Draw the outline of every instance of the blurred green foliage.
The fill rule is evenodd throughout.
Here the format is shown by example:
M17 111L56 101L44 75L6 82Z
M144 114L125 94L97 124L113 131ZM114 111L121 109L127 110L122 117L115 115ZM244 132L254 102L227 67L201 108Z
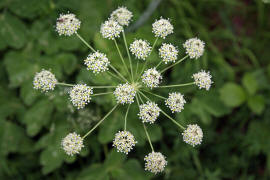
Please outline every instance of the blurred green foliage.
M123 127L124 108L118 109L85 141L86 147L78 157L69 157L63 153L60 147L61 139L68 133L73 131L84 133L113 106L112 96L94 98L92 103L83 111L76 111L70 103L65 88L57 87L55 91L44 94L33 90L32 81L36 71L49 68L56 76L58 80L70 83L83 82L88 84L105 85L118 84L116 80L107 75L93 75L83 66L83 60L90 51L75 37L59 37L54 30L55 21L59 13L72 12L83 22L79 33L96 48L106 53L116 67L120 67L118 56L111 41L101 38L99 31L100 24L109 16L110 12L119 6L124 5L134 13L135 22L146 9L151 0L6 0L0 0L0 171L0 179L76 179L80 180L127 179L135 180L148 179L241 179L246 180L270 178L270 105L269 81L270 77L270 36L269 5L260 0L163 0L158 8L142 27L135 31L127 34L128 44L135 38L144 38L153 43L154 38L151 29L151 23L160 16L171 18L176 32L163 41L178 45L181 55L185 54L181 44L188 38L197 36L206 42L207 48L203 57L198 60L187 60L166 74L164 83L171 84L190 82L192 74L202 69L210 70L215 83L209 92L190 87L158 91L165 96L169 92L176 90L185 94L187 101L184 111L174 117L183 124L198 123L203 127L204 141L200 147L193 148L183 143L178 129L166 117L161 117L156 125L149 127L150 135L156 149L168 157L168 165L164 173L155 176L144 171L143 158L150 150L142 127L138 120L136 106L132 107L128 120L128 128L135 136L138 142L136 149L126 157L112 149L111 142L116 132ZM150 59L155 65L159 59L156 50ZM120 46L124 49L123 42L119 40Z

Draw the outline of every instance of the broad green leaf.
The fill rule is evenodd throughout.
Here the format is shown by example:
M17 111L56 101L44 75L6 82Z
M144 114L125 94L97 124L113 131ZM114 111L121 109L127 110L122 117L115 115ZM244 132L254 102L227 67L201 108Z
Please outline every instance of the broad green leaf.
M25 104L28 105L32 105L35 101L41 94L37 89L36 91L33 87L33 85L32 81L30 81L23 83L23 85L21 87L20 92L20 96Z
M53 171L61 166L63 162L63 159L64 155L62 151L56 146L57 147L52 147L48 148L42 152L40 158L40 162L43 167L42 168L42 172L43 174L47 174Z
M8 13L3 14L5 15L0 16L0 27L1 25L0 34L1 34L3 39L0 40L2 41L4 40L9 46L17 49L22 48L25 44L27 40L27 29L23 22L14 16Z
M254 96L249 98L248 101L248 106L253 112L257 114L261 114L264 111L265 107L265 100L263 96L261 95L256 95Z
M241 86L231 82L227 83L220 89L220 97L221 99L227 106L232 107L237 107L244 103L246 99L246 94L242 87Z
M0 121L0 156L2 155L6 155L11 152L16 153L14 152L19 152L23 153L27 152L31 152L32 148L31 149L32 144L32 141L27 137L25 132L23 128L19 126L14 123L7 121Z
M10 10L17 15L22 17L33 18L40 14L45 12L45 10L49 11L49 1L45 1L41 0L42 1L30 0L14 0L10 2L9 8Z
M253 75L253 74L250 73L246 73L243 78L242 81L243 86L245 87L247 91L250 95L254 95L256 92L258 88L257 80L256 79Z
M55 57L55 61L60 65L61 65L66 74L70 75L76 68L77 63L77 59L76 59L75 55L74 55L70 53L62 53L64 54L60 54Z
M162 136L162 130L160 126L156 124L152 124L148 126L147 125L147 129L149 133L149 137L150 136L152 142L155 142L160 140ZM140 123L142 122L137 122Z
M117 152L115 148L111 150L109 154L104 163L104 167L108 172L113 170L114 169L118 168L116 167L121 167L121 166L124 161L126 157L126 155L120 152Z
M13 87L17 87L22 84L22 83L33 79L35 74L38 70L39 69L37 65L33 64L24 54L12 51L8 53L7 53L5 57L4 62L5 65L9 76L10 86Z
M48 99L44 99L35 103L25 114L23 120L24 122L27 126L27 134L30 136L34 136L39 133L39 132L42 128L45 125L49 122L53 108L53 107L50 100Z
M210 124L212 119L209 113L204 109L203 105L198 98L193 98L191 105L190 103L191 108L189 109L194 113L192 114L196 114L199 119L205 124Z
M110 180L109 175L110 174L107 174L106 170L102 164L93 164L89 167L85 168L81 171L76 179L77 180Z

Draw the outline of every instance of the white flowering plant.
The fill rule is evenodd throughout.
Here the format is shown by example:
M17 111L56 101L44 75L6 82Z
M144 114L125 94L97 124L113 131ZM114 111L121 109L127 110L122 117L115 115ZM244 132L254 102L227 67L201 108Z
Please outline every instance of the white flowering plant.
M78 84L71 84L64 82L59 82L53 72L49 70L44 70L36 73L33 82L34 88L43 92L53 91L57 86L66 86L69 90L69 97L72 104L79 111L84 108L97 96L113 95L115 104L107 114L103 117L87 132L82 136L75 132L71 132L62 139L61 145L66 154L72 156L80 153L83 148L85 148L84 140L98 127L115 111L120 108L125 109L125 114L122 128L115 132L115 136L112 143L119 153L128 154L132 152L138 142L133 134L132 129L127 127L131 106L137 107L137 122L144 131L151 149L148 155L145 156L145 170L155 174L163 172L168 162L163 154L155 150L148 132L147 127L157 124L161 114L177 126L184 142L194 147L202 143L203 135L202 129L196 124L190 124L186 126L185 124L177 121L172 116L165 112L167 110L161 108L162 104L155 102L154 98L160 98L162 103L173 113L181 113L187 101L179 88L185 86L198 86L198 89L202 89L209 90L213 82L210 73L204 70L194 74L190 78L190 82L186 82L182 84L164 85L165 81L163 81L166 71L178 65L185 60L199 59L203 55L205 48L205 43L196 37L188 39L183 45L185 52L181 52L176 45L169 43L163 42L167 37L173 33L174 29L170 19L161 18L155 21L152 26L153 37L156 37L152 43L138 37L132 43L128 44L125 33L125 27L129 25L132 19L133 15L126 7L120 7L112 12L110 16L100 27L100 35L109 41L113 41L115 46L116 51L120 57L116 59L111 59L104 53L94 47L83 38L79 33L81 22L73 13L61 14L56 21L56 31L61 36L77 36L89 49L89 53L83 61L86 69L95 75L106 74L119 81L118 85L104 85L86 84L82 83ZM150 64L149 59L153 51L158 51L160 62L154 65ZM178 89L165 97L157 93L160 88ZM125 48L121 49L117 42L122 38ZM96 93L96 89L101 89L105 92ZM159 42L163 44L157 48ZM118 66L114 66L117 62Z

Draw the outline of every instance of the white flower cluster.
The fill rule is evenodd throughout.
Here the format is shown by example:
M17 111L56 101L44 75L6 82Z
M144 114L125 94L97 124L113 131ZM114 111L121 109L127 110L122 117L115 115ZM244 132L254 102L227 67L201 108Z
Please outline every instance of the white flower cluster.
M155 21L152 25L152 31L155 35L155 37L160 37L164 39L170 34L174 33L173 32L174 27L171 24L169 20L170 19L164 19L161 17L160 19Z
M83 108L89 103L91 99L91 95L93 94L93 88L90 87L86 85L81 84L77 84L72 88L70 92L69 92L72 104L79 109Z
M93 73L97 74L101 72L107 71L108 70L108 66L110 63L108 59L104 53L96 52L95 53L89 54L87 58L87 59L84 60L84 63L87 67L87 69L93 71Z
M101 27L100 31L103 37L108 39L113 40L118 37L120 37L120 33L123 31L123 27L116 21L112 20L107 20L109 21L105 21L101 26Z
M127 154L131 151L137 142L132 134L128 131L119 131L118 134L117 132L113 141L113 146L117 148L117 152L121 152Z
M167 164L167 162L164 155L161 154L163 153L157 152L152 152L150 153L144 158L145 162L145 170L149 171L155 174L159 173L164 171L164 169Z
M59 18L57 19L56 26L56 30L60 36L61 35L70 36L77 32L77 31L80 27L81 22L78 20L74 14L61 14Z
M138 39L140 40L135 40L130 46L130 50L132 53L132 54L136 56L136 58L144 60L148 57L151 52L152 47L151 49L150 43L145 40L144 40Z
M186 102L183 95L180 93L179 93L173 92L175 93L170 93L168 98L165 101L166 106L169 107L173 114L175 112L180 112L184 109L184 105Z
M195 74L194 73L192 77L194 78L195 84L200 88L198 89L206 88L204 89L209 90L211 86L212 82L213 83L211 79L212 75L211 77L210 72L206 72L203 70L201 70L201 71Z
M151 88L151 89L155 87L159 87L158 86L161 82L162 78L161 74L154 68L153 68L146 70L142 76L142 81L146 86Z
M171 44L169 44L163 43L160 49L159 50L159 54L162 59L164 62L166 64L170 62L175 62L177 60L178 52L177 48Z
M63 149L66 153L67 154L71 156L76 155L74 154L79 154L82 148L84 147L83 142L83 138L79 137L81 136L79 135L74 132L69 134L63 139L61 144Z
M160 113L160 109L157 104L153 102L147 101L146 104L144 104L140 105L139 109L140 109L139 115L138 113L140 119L141 119L143 123L149 123L151 124L155 122L158 117Z
M124 104L132 104L134 102L134 98L136 94L136 92L135 88L131 85L127 83L126 84L122 84L118 85L114 92L115 98L116 96L117 103Z
M112 12L110 16L110 19L116 21L122 26L128 26L130 21L133 16L132 12L131 12L125 7L119 7L119 8Z
M188 39L183 45L184 49L185 47L186 53L191 59L197 59L203 55L204 51L205 43L199 39L197 38L190 38L192 39Z
M188 125L188 126L184 132L182 133L183 137L183 141L187 143L188 144L192 145L193 147L197 145L201 144L203 136L203 134L202 129L196 124L192 124L194 125Z
M54 90L55 86L57 82L57 81L54 74L53 75L50 71L46 70L42 70L41 72L37 73L36 74L33 81L34 89L39 89L44 92L46 92L50 90Z

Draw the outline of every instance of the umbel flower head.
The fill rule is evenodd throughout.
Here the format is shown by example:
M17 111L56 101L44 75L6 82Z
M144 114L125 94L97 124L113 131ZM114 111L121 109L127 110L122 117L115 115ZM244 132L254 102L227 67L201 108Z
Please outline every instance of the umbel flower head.
M158 117L160 113L160 109L157 104L153 102L147 101L146 104L144 104L140 105L139 110L140 108L139 117L142 121L144 123L146 122L151 124L155 122Z
M91 99L91 95L93 94L93 88L90 87L84 84L77 84L72 88L70 92L69 92L72 104L79 109L83 108L89 103Z
M152 25L152 31L155 35L155 37L159 37L165 39L168 35L173 33L173 29L174 29L169 20L170 19L164 19L161 17L160 19L155 21Z
M131 85L127 83L123 84L118 85L114 92L115 98L116 96L117 103L124 104L132 104L134 102L134 98L136 94L136 92L135 88Z
M204 51L205 43L199 39L197 38L190 38L192 39L188 39L183 45L184 49L185 47L186 53L191 59L197 59L203 55Z
M151 51L151 48L150 43L145 40L144 40L138 39L140 40L135 40L130 46L130 50L133 55L135 55L136 58L144 60L148 57Z
M54 74L53 75L50 71L46 70L42 70L41 72L37 73L36 74L33 81L34 89L39 89L44 92L44 91L46 92L50 90L54 90L55 84L56 86L57 81Z
M158 86L161 82L162 78L161 74L154 68L153 68L146 70L142 76L142 81L146 86L151 88L151 89L155 87L159 87Z
M123 27L116 21L112 20L108 20L104 22L101 26L101 27L100 31L103 37L108 39L113 40L116 38L120 37L120 33L123 31Z
M150 153L144 158L145 162L145 170L149 171L155 174L162 172L167 164L167 161L165 160L165 156L164 156L159 152L152 152Z
M98 52L93 53L88 55L87 59L84 60L84 63L87 67L87 69L93 71L93 73L97 74L101 72L107 71L108 70L108 66L110 63L108 59L104 53L101 53L97 51Z
M159 54L162 59L164 62L166 64L170 62L175 62L177 60L178 52L177 48L171 44L169 44L163 43L160 49L159 50Z
M202 70L199 72L192 75L194 76L192 76L194 79L195 83L199 88L200 89L205 88L207 90L211 89L210 88L212 83L213 83L211 79L212 75L211 77L210 72L206 72L203 70Z
M83 138L79 137L81 136L79 135L74 132L69 134L64 138L63 139L61 143L63 149L66 153L67 154L71 156L76 155L74 154L79 154L82 148L84 147L83 142Z
M173 92L175 93L170 93L168 99L165 100L165 103L167 107L169 107L173 114L175 112L180 112L184 109L184 105L186 102L183 95L180 93Z
M197 145L201 144L203 136L203 134L202 129L196 124L192 124L194 125L188 125L188 126L184 132L182 133L183 137L183 141L187 143L188 144L192 145L193 147Z
M110 19L116 21L122 26L128 26L130 21L133 16L132 12L131 12L125 7L119 7L119 8L112 12L110 16Z
M77 32L77 31L80 27L81 22L78 20L74 14L61 14L57 20L56 25L56 30L60 36L61 35L70 36Z
M113 141L113 146L117 148L117 152L121 152L127 154L131 151L137 142L132 134L128 131L119 131L118 134L117 132Z

